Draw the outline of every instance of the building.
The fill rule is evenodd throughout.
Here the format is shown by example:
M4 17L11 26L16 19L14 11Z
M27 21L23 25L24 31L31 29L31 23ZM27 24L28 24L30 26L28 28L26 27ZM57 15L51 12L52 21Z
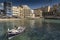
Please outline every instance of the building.
M46 16L50 16L51 15L52 17L53 13L52 10L53 12L53 8L49 5L50 6L41 7L40 10L42 10L42 13L44 17Z
M0 3L0 15L4 16L8 16L11 17L12 15L12 9L11 11L12 3L10 2L2 2L4 3Z
M24 14L23 9L21 6L14 6L12 7L13 15L13 16L21 18L24 18Z
M31 10L30 17L31 18L35 18L34 10Z
M19 16L20 18L24 18L24 11L23 7L19 6L18 8L20 12Z
M12 17L12 3L10 2L4 2L4 14L7 16Z
M20 13L20 18L29 18L34 16L34 10L32 10L29 6L25 5L21 5L20 7L19 5Z
M50 12L51 7L49 5L48 8L48 12Z
M26 18L33 17L34 16L33 12L34 14L33 10L26 5L21 5L19 6L14 6L12 7L13 15L14 16L21 18Z
M13 14L11 15L18 17L18 16L20 12L17 6L12 6L12 12Z
M42 9L41 11L38 7L38 9L34 9L35 17L43 17L42 13Z
M31 13L32 13L31 10L31 8L29 6L25 5L21 5L21 6L23 9L24 18L29 18Z
M47 6L39 8L40 9L44 12L50 12L51 8L51 6Z
M4 13L4 3L0 3L0 15L3 15Z
M60 16L60 4L57 4L53 5L53 8L54 16Z

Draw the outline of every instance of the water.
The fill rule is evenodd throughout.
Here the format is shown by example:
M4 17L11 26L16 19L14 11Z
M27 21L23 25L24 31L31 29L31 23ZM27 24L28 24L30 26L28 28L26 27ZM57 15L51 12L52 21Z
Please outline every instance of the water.
M6 21L0 22L0 39L2 40L7 40L7 35L5 34L7 30L7 28L11 29L15 27L15 26L19 27L20 26L26 27L27 28L24 33L20 34L10 40L60 40L60 20L56 20L48 19L37 19L35 20L26 20L12 21ZM3 39L3 38L4 38L5 39Z
M7 40L7 27L5 22L0 22L0 40Z

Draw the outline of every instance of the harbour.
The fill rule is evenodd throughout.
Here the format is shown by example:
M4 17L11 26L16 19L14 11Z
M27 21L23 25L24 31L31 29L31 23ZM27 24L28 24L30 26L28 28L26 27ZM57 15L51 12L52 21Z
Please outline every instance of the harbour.
M10 30L12 29L15 28L16 25L18 27L18 26L23 26L23 27L26 27L26 29L25 32L23 32L22 34L16 35L16 36L9 40L17 40L18 39L18 40L35 40L36 39L36 40L59 40L60 39L60 36L59 35L60 35L60 20L54 20L54 19L35 19L35 20L27 20L26 18L25 20L19 20L18 22L16 19L15 21L2 21L0 22L0 26L2 29L0 29L1 33L0 33L0 38L1 40L7 40L8 39L6 34L7 34L7 31L9 27ZM5 35L4 34L2 34L2 32L6 33ZM4 39L3 39L4 36ZM4 31L4 30L6 30ZM3 35L3 36L2 35ZM6 36L5 35L6 35Z

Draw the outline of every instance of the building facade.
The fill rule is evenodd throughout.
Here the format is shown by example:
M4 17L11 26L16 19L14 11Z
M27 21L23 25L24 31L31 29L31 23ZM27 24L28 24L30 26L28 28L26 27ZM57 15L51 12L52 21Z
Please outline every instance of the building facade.
M7 16L12 17L12 3L10 2L4 2L4 14Z
M31 18L35 18L34 10L31 10L30 17Z
M33 17L34 16L33 12L34 13L31 8L26 5L21 5L19 6L14 6L12 7L13 15L14 16L21 18L26 18Z
M42 12L42 10L38 9L34 9L35 17L43 17Z
M2 2L4 3L0 3L0 15L4 16L8 16L11 17L12 15L12 11L11 6L12 8L12 3L10 2Z
M18 16L20 12L17 6L13 6L12 8L13 14L11 15L15 16Z
M32 13L31 10L31 8L29 6L25 5L21 5L21 6L23 9L24 18L29 18L31 13Z
M24 18L24 15L23 8L19 6L14 6L12 7L13 15L13 16L21 18Z
M48 12L50 12L51 8L52 7L48 6Z
M3 15L4 13L4 3L0 3L0 15Z
M18 13L20 13L19 16L20 18L24 18L24 11L23 7L19 6L18 8L20 12Z

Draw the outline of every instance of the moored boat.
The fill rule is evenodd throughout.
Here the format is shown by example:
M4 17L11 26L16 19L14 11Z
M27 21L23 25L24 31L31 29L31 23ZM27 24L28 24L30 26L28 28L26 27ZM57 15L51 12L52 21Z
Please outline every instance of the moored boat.
M25 28L26 27L18 27L17 29L13 29L9 30L8 28L8 39L10 39L19 34L23 32L24 32Z

